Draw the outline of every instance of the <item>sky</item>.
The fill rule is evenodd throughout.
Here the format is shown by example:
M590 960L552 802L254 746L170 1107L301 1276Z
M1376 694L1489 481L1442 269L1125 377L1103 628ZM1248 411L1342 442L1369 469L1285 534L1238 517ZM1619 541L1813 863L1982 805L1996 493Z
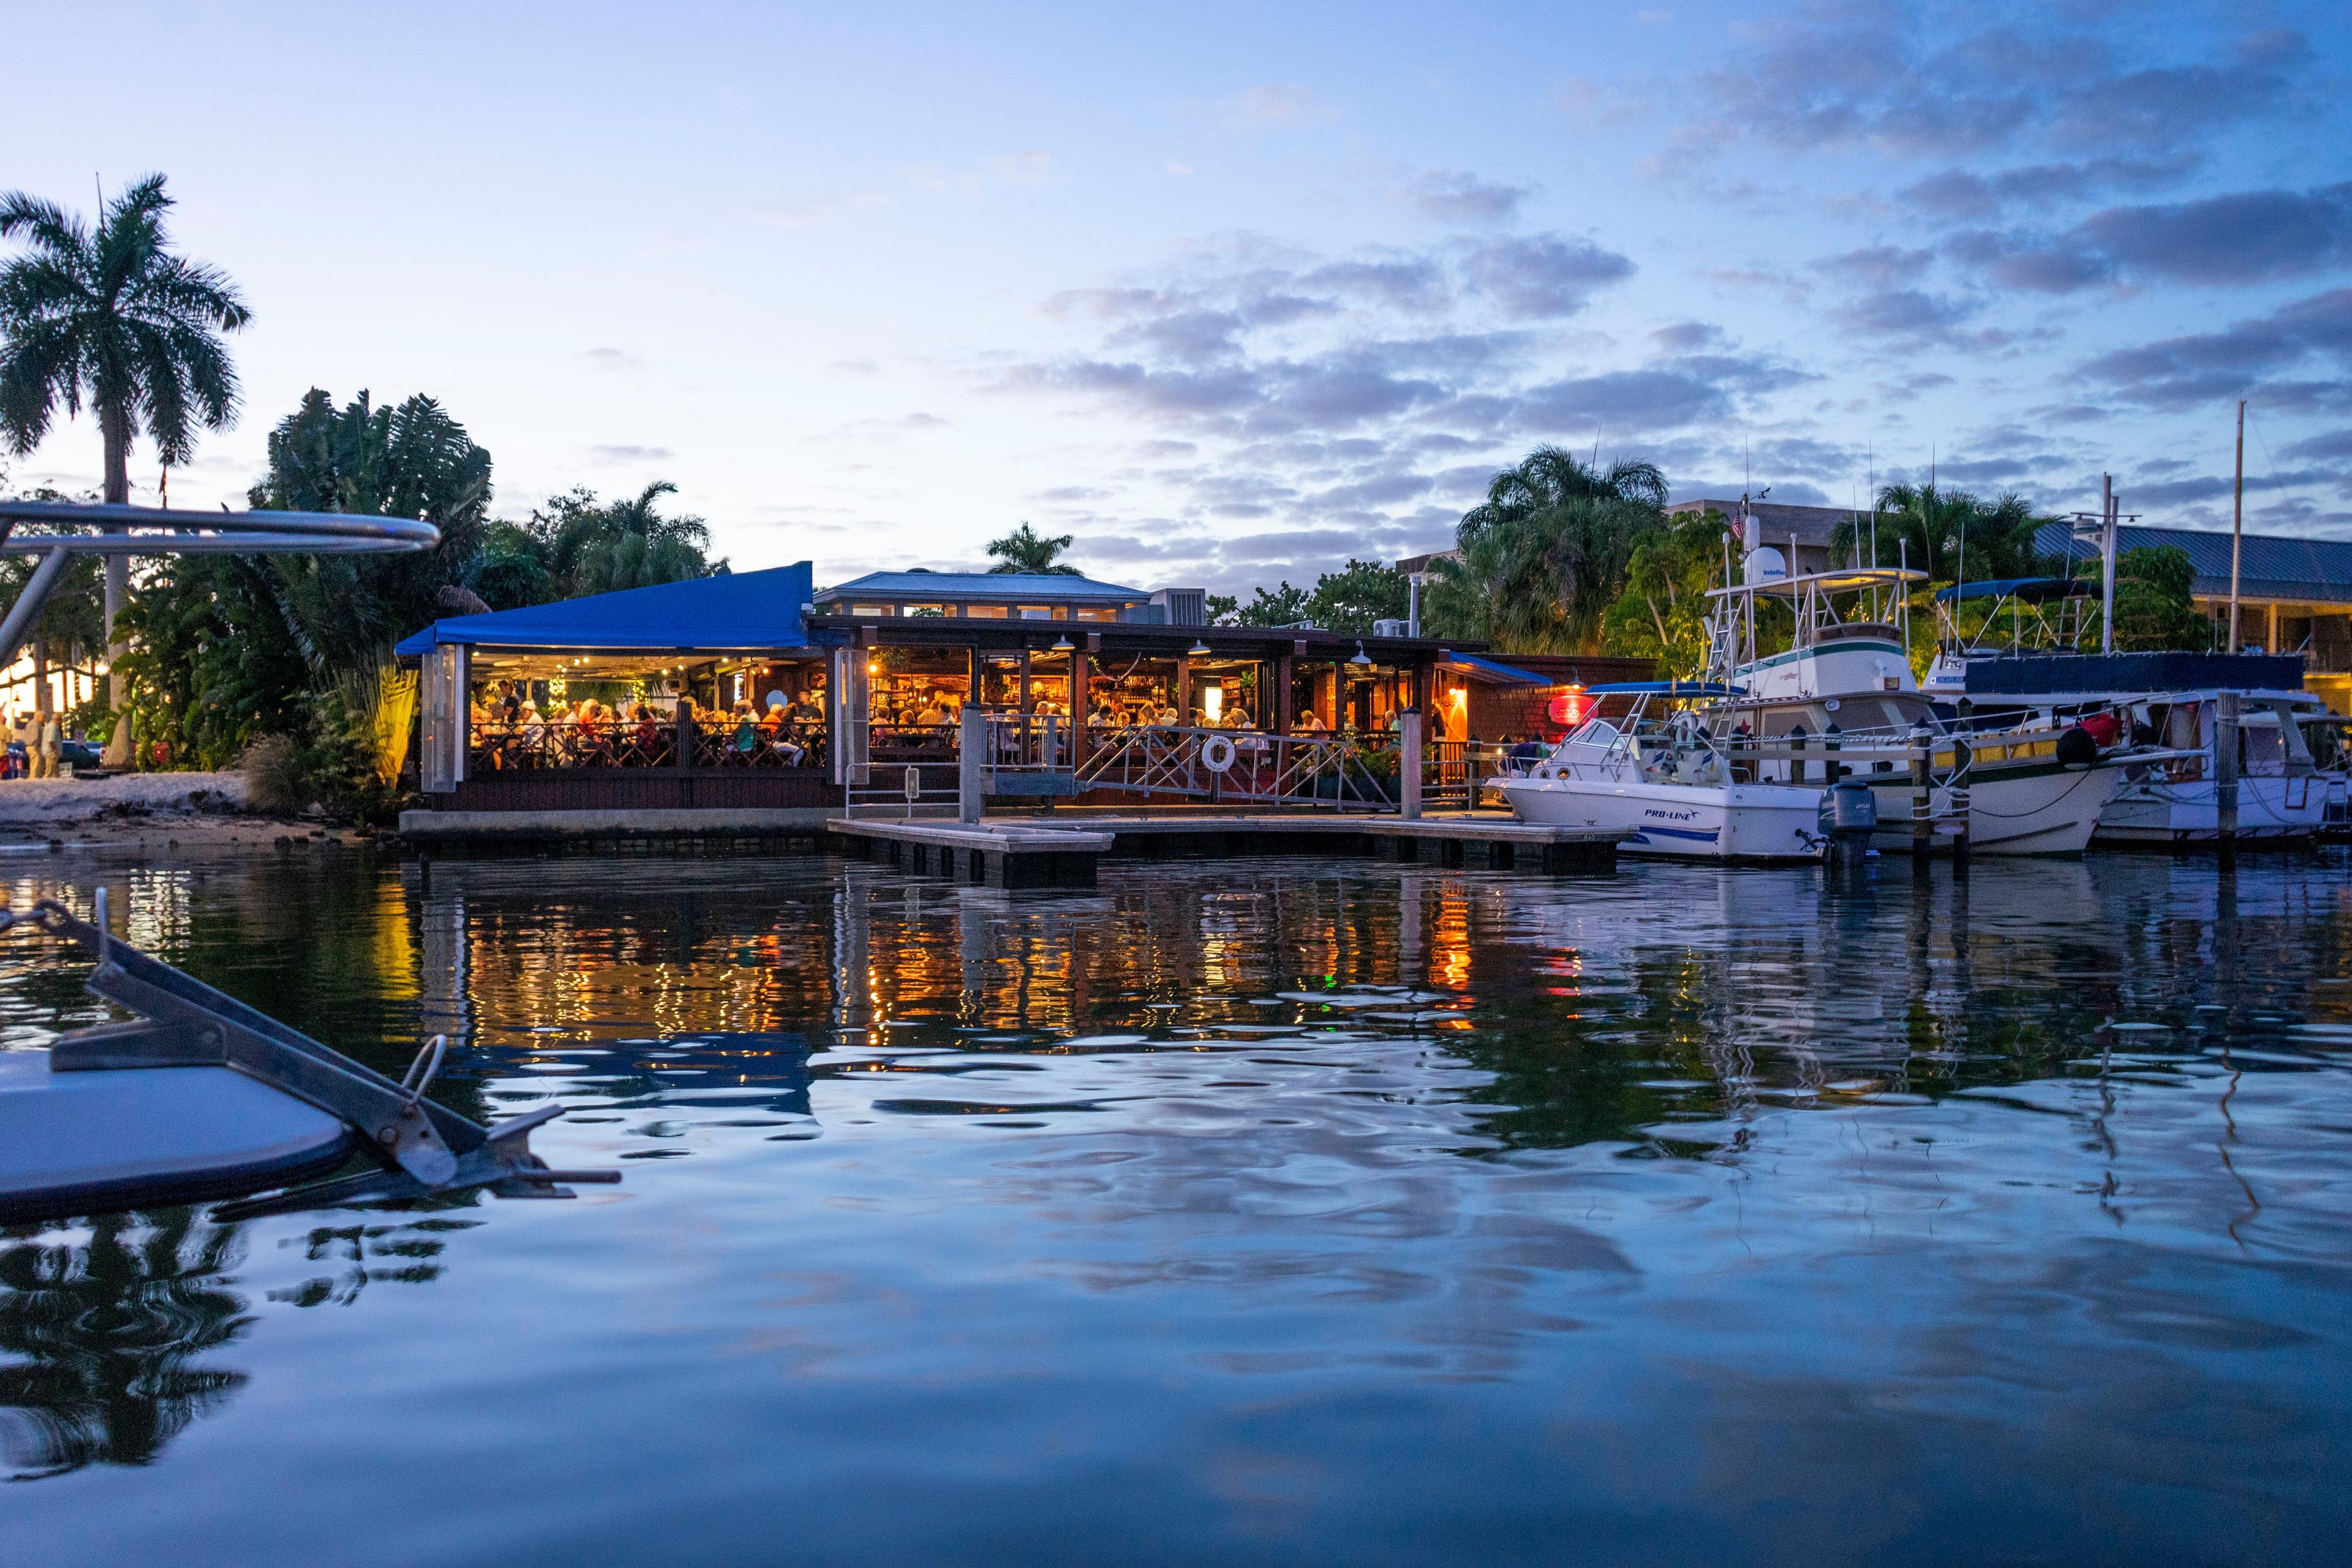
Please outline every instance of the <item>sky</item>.
M243 382L242 416L170 478L173 506L235 505L263 468L268 431L305 393L436 397L495 458L496 514L516 518L577 485L611 496L667 479L739 571L812 559L822 584L877 568L981 566L986 542L1022 521L1076 539L1068 559L1112 582L1231 591L1442 547L1494 472L1540 443L1660 464L1675 494L1850 506L1891 479L2024 495L2054 512L2092 506L2111 472L2128 512L2157 525L2228 528L2237 399L2248 398L2247 528L2352 538L2352 7L2068 4L2053 5L1098 6L45 5L19 32L0 182L81 211L149 171L169 175L174 244L237 280L255 319L231 343ZM85 417L5 465L9 488L96 486L100 437ZM133 454L134 500L152 500L158 470L148 446Z

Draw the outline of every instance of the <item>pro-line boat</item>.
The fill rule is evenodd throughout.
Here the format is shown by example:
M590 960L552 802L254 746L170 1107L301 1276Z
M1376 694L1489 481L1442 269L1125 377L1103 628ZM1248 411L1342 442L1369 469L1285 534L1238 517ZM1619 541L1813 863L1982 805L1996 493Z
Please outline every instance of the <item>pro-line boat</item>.
M1633 710L1618 720L1590 718L1526 773L1487 780L1522 820L1554 825L1618 828L1631 833L1619 852L1670 858L1759 861L1801 861L1821 859L1831 840L1818 829L1822 789L1736 782L1733 765L1698 715L1686 710L1654 719L1653 703L1685 703L1738 695L1727 687L1695 683L1654 682L1602 685L1590 689L1593 697L1631 696Z
M1906 567L1853 566L1789 577L1779 552L1764 546L1747 552L1739 584L1710 592L1708 681L1744 691L1707 710L1708 732L1732 761L1736 775L1755 783L1798 786L1852 776L1870 784L1878 812L1875 842L1884 849L1910 844L1922 816L1932 823L1931 844L1949 845L1964 831L1973 851L2015 855L2080 853L2090 842L2101 812L2125 783L2125 762L2083 726L2044 711L1995 729L1945 718L1919 689L1910 664L1909 595L1927 574ZM1759 653L1759 626L1790 628L1786 650Z

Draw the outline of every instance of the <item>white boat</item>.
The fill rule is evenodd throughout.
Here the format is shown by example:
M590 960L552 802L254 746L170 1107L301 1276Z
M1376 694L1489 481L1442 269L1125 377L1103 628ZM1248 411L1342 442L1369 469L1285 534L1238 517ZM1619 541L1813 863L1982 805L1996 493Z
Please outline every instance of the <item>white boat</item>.
M1735 782L1727 761L1688 714L1656 724L1643 720L1650 697L1721 695L1721 689L1660 683L1593 689L1599 693L1634 695L1634 713L1617 723L1596 716L1579 727L1527 773L1486 780L1525 822L1620 829L1631 834L1620 852L1664 858L1773 862L1819 860L1830 843L1818 828L1822 790Z
M1912 766L1923 755L1929 763L1928 809L1937 847L1951 845L1964 818L1971 851L2004 855L2079 854L2090 844L2103 810L2125 784L2127 750L2100 746L2072 720L2042 709L2013 713L1998 729L1946 718L1916 686L1909 658L1909 595L1927 574L1906 567L1854 567L1788 577L1776 550L1749 551L1739 584L1710 593L1708 680L1744 690L1709 710L1710 730L1748 778L1760 784L1827 784L1830 768L1870 784L1879 816L1874 843L1884 850L1910 845L1920 792ZM1789 649L1759 655L1758 616L1777 622L1782 606L1794 624Z
M2220 691L2174 693L2137 702L2131 710L2180 754L2137 771L2103 814L2095 842L2103 845L2152 847L2211 843L2220 837L2221 790L2214 758ZM2299 721L2327 713L2321 700L2300 691L2241 692L2237 839L2284 844L2307 842L2326 826L2331 777L2317 770Z

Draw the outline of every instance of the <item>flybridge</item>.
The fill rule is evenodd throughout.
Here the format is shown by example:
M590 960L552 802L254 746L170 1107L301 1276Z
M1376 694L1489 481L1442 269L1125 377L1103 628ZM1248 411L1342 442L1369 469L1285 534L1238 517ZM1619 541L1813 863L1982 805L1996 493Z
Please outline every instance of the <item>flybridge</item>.
M1848 567L1790 577L1758 571L1759 550L1748 556L1745 583L1709 592L1707 679L1745 686L1757 699L1808 698L1824 692L1917 689L1909 665L1909 596L1914 585L1927 581L1927 573L1904 567ZM1787 602L1795 622L1789 650L1759 658L1756 645L1759 601Z

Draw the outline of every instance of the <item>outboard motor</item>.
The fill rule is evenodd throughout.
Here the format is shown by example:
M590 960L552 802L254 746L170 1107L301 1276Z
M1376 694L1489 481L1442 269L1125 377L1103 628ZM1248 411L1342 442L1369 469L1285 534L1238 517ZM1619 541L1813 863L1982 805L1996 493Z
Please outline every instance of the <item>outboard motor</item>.
M1840 863L1857 864L1866 857L1877 823L1874 797L1869 785L1860 780L1843 780L1822 791L1818 810L1819 831L1830 840L1832 859Z

